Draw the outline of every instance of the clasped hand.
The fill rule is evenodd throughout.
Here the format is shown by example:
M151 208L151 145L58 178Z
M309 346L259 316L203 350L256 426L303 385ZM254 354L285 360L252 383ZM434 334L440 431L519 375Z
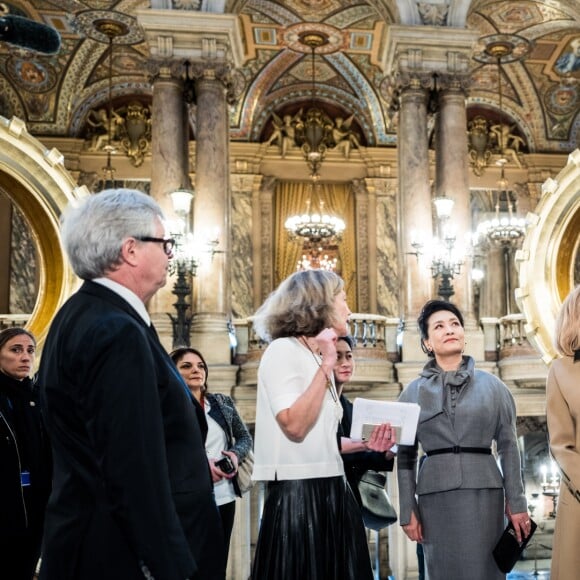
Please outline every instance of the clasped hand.
M238 457L234 452L230 451L222 451L222 455L229 457L233 464L235 469L229 474L224 472L215 465L219 459L208 458L208 461L210 469L212 480L214 484L224 479L231 479L235 477L237 473L238 467Z
M388 452L396 443L396 436L394 428L392 427L390 423L384 423L376 426L373 430L369 439L363 442L368 450L380 452Z

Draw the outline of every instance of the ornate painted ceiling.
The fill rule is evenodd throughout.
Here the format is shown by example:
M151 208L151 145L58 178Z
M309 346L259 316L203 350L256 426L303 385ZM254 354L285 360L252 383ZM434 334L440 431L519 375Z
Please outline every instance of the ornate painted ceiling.
M267 0L57 0L15 1L0 4L10 12L54 27L62 37L61 51L54 55L43 55L0 42L0 114L6 117L17 116L25 120L31 133L37 136L85 137L89 111L108 104L108 46L106 39L90 32L93 21L114 12L114 18L126 23L130 30L120 45L114 47L112 92L115 103L135 98L150 102L151 89L147 74L148 49L134 16L137 9L156 8L224 11L239 15L245 48L245 64L233 73L238 93L231 110L231 140L238 141L263 142L271 131L272 114L293 114L313 97L313 64L311 51L297 40L302 33L313 29L326 33L330 42L315 55L314 70L316 100L333 116L352 117L363 144L371 146L395 146L397 118L390 107L388 72L381 68L387 29L392 24L424 26L461 26L477 32L478 38L500 33L521 36L531 44L526 59L502 67L503 110L525 141L526 151L542 153L571 151L580 144L580 3L576 0L448 0L367 0L291 0L286 2ZM498 69L473 60L468 100L468 119L480 113L498 115Z

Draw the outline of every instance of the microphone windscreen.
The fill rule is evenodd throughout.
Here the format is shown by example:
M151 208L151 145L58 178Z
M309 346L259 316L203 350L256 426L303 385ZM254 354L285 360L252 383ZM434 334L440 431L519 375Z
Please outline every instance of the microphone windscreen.
M54 54L60 49L61 41L60 36L54 28L23 17L8 15L0 16L0 40L20 47L48 54Z

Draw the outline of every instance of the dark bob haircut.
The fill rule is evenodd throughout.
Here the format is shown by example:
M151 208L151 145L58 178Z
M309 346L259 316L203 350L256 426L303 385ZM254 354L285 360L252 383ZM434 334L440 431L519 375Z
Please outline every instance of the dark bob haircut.
M464 327L464 321L463 316L459 309L453 304L449 302L441 300L429 300L423 307L417 320L418 325L421 335L421 347L423 351L430 356L434 356L434 354L426 349L424 344L424 340L428 339L428 321L432 314L439 311L448 311L455 315L459 321L462 327Z
M354 342L351 336L350 335L347 335L343 336L339 336L337 340L341 340L348 344L351 350L354 350Z

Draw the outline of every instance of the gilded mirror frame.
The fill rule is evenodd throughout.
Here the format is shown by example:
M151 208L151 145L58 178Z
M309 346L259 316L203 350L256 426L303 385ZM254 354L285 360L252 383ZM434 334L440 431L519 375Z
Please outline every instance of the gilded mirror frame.
M519 273L519 286L516 290L516 300L527 321L525 329L529 340L539 351L547 364L556 357L557 353L553 345L555 321L564 299L578 281L574 279L575 264L579 245L580 229L580 148L569 155L567 164L555 179L549 179L543 184L541 200L533 213L528 214L528 227L522 249L517 252L516 257Z
M27 132L24 121L14 117L10 120L0 116L0 186L11 201L22 213L31 228L31 234L38 250L39 290L35 306L26 327L36 336L39 346L43 344L51 321L57 310L73 291L79 282L68 264L60 241L59 230L59 217L68 203L90 194L85 186L79 187L65 168L62 154L56 149L49 150Z

